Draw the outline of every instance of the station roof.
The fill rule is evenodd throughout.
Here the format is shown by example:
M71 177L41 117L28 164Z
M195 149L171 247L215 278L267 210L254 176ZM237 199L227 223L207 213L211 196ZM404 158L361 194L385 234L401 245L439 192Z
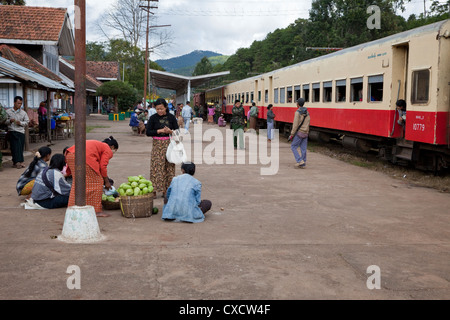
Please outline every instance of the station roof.
M230 71L223 72L190 77L186 76L179 75L167 72L150 69L150 80L153 85L159 88L165 89L176 90L183 90L187 88L189 80L192 88L200 86L205 83L213 79L230 74Z

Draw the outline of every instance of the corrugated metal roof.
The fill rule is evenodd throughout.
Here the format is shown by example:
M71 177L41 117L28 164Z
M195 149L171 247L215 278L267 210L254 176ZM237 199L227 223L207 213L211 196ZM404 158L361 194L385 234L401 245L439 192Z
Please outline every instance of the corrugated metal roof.
M15 63L7 59L0 57L0 73L6 76L16 78L35 83L43 87L50 89L69 91L73 92L74 90L60 83L43 76L33 71Z

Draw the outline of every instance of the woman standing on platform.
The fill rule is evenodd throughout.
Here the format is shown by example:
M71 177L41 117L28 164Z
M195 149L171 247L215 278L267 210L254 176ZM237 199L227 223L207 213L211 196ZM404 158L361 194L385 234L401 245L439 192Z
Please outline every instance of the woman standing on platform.
M167 149L170 143L170 136L173 132L175 130L179 129L178 123L176 117L169 112L168 105L165 99L160 98L155 102L156 114L150 117L147 127L146 135L153 138L153 144L151 158L150 180L152 181L154 188L154 193L156 196L156 192L162 192L164 197L166 192L170 185L175 174L175 164L168 162L166 158Z
M273 134L274 126L274 118L276 117L272 109L273 109L273 105L271 104L269 104L267 110L267 129L268 141L271 142L274 137L274 132Z
M95 140L86 140L86 205L93 206L98 217L107 217L110 215L102 214L102 203L101 203L104 186L107 190L111 189L111 184L108 176L107 167L110 160L119 147L117 141L111 136L102 142ZM70 194L68 206L70 207L75 205L75 189L76 173L74 169L75 167L75 145L66 150L66 161L68 166L67 171L73 175L72 188Z
M38 114L39 130L39 134L41 138L47 136L47 111L45 102L41 102L39 107L38 110Z

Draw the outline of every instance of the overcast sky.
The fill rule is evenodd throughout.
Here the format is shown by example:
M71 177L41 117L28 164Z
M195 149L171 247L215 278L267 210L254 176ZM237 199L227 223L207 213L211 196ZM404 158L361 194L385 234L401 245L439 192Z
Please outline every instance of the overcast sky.
M152 25L171 25L170 30L172 34L172 45L163 52L156 52L152 55L151 60L166 59L183 55L196 50L207 50L229 55L235 53L238 48L248 47L256 40L263 40L268 33L280 28L284 28L299 18L308 18L312 0L176 0L161 0L154 2L159 8L153 10L157 19L153 21ZM106 37L96 28L96 23L104 12L108 10L116 0L109 0L95 1L87 0L87 41L105 41ZM28 6L62 7L69 8L69 14L73 13L74 0L25 0ZM413 0L406 5L407 9L402 15L406 17L413 13L418 14L423 13L423 0ZM428 5L432 2L427 0Z

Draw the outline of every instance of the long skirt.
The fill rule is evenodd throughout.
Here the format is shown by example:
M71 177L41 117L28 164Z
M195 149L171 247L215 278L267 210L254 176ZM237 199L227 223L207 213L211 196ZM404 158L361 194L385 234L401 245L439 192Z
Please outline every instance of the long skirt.
M257 122L257 118L255 117L250 117L250 129L252 129L256 130Z
M161 140L153 139L153 144L151 156L150 181L151 180L154 188L154 192L161 192L166 193L166 192L175 176L175 164L171 163L167 161L166 156L167 149L170 143L170 140Z
M86 205L94 207L96 213L102 212L102 205L101 201L103 192L104 180L96 171L86 164ZM70 194L68 205L68 207L75 206L75 169L75 153L67 153L66 159L68 166L71 170L74 177Z
M274 139L274 123L273 121L271 122L267 122L267 131L268 139L270 140Z

